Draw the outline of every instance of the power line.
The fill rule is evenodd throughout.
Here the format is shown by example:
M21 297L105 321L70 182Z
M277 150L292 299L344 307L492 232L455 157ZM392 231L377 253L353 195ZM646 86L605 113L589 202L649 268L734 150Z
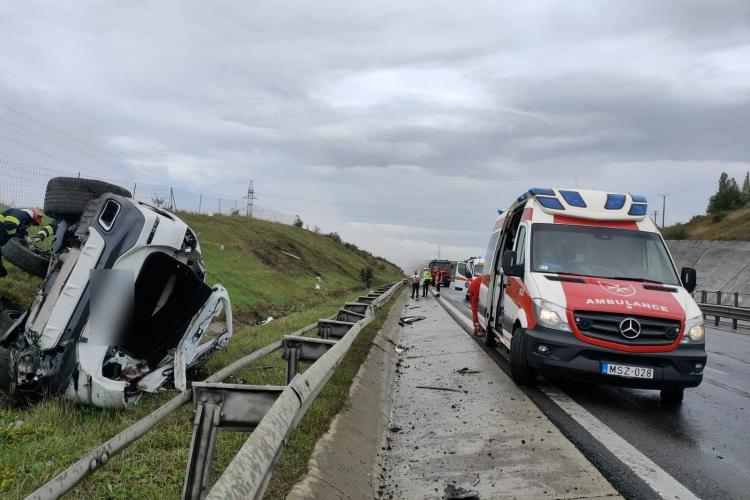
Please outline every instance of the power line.
M65 163L69 165L78 171L84 171L95 176L99 174L97 174L63 159L47 153L34 147L16 140L0 134L0 138L5 140L11 142L48 157L54 160L59 161Z
M16 127L26 132L73 151L89 157L101 162L114 166L118 168L122 168L123 164L116 163L106 160L82 150L74 147L38 132L10 120L0 117L0 120Z
M119 160L123 161L111 153L79 139L59 129L41 121L26 113L4 103L0 103L1 106L39 125L57 133L73 141Z

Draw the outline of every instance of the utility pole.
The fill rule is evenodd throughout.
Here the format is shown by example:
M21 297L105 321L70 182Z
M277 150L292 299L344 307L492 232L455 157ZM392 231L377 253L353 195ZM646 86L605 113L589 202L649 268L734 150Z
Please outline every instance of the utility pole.
M253 216L254 200L258 198L255 195L253 180L251 180L248 188L247 195L242 198L247 200L246 215L252 218Z
M665 221L666 201L666 197L670 195L666 194L661 194L658 196L661 196L663 200L663 206L661 216L662 214L662 219L661 230L663 231L665 227Z
M654 210L653 213L653 218L654 224L657 224L658 226L658 216L660 212L656 210Z
M441 245L438 245L438 256L437 254L438 261L440 259L441 255Z

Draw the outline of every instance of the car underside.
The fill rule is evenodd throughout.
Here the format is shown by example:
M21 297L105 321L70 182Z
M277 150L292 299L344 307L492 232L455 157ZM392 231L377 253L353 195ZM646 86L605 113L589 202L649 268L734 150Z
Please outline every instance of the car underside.
M57 178L49 182L44 211L60 220L44 281L28 309L15 313L13 323L0 334L0 388L19 403L36 399L45 394L63 394L74 401L106 408L131 407L143 392L154 392L171 380L181 391L187 387L188 370L206 360L214 351L225 346L232 334L231 306L226 290L218 284L210 288L204 281L206 273L196 234L174 214L133 200L128 192L119 187L84 179Z

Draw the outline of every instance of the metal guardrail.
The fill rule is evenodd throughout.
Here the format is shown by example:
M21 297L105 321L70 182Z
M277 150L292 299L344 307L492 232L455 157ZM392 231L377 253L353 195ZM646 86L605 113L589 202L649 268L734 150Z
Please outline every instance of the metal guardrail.
M386 302L403 283L402 281L384 289L379 289L377 295L358 298L358 302L368 304L369 312L366 316L355 323L349 323L348 331L334 343L303 373L298 373L292 378L262 419L227 468L207 495L207 499L258 499L262 498L279 457L288 441L289 437L350 348L363 328L374 319L373 310ZM286 352L286 357L290 365L296 362L299 346ZM199 498L185 494L184 498Z
M738 321L750 322L750 308L711 304L698 303L703 313L704 319L708 316L714 316L714 325L718 326L721 318L732 319L732 328L737 329L738 325Z
M182 406L191 402L194 398L195 390L191 389L182 392L153 412L92 450L31 494L26 499L42 500L55 499L66 494L81 481L106 464L116 455L143 436ZM329 337L320 333L322 324L328 321L355 318L360 320L356 323L351 323L352 329L341 340L347 339L346 343L336 342L336 346L340 356L335 359L329 356L327 363L331 360L335 361L330 369L330 373L324 373L318 388L315 392L300 387L293 389L299 385L299 376L292 378L292 384L284 387L293 391L299 402L303 399L295 394L305 394L307 403L297 408L298 417L293 420L293 426L287 430L291 432L314 398L324 385L360 330L373 319L373 314L363 314L361 310L376 308L383 304L403 283L403 281L383 286L371 295L377 295L370 305L363 302L348 303L335 315L306 326L284 338L299 339L307 339L303 335L317 329L322 336ZM207 385L216 385L241 369L276 351L284 349L286 360L289 349L289 342L277 341L240 358L196 385L201 391ZM306 360L300 356L294 356L294 373L290 373L290 363L288 359L288 377L296 375L297 364L300 359ZM283 395L287 393L284 400L289 400L289 390L278 391L279 397L271 408L272 411ZM265 473L270 478L271 469L277 460L274 459ZM313 369L318 362L304 373L321 371ZM269 418L268 412L260 422ZM205 496L205 487L200 494ZM265 490L266 480L261 493Z

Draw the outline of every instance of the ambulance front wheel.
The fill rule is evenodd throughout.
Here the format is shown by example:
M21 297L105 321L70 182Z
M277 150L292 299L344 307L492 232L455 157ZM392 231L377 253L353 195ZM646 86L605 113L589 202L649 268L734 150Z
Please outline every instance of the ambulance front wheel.
M533 385L536 379L536 374L532 367L528 363L526 351L526 334L524 328L517 327L514 331L511 341L510 356L511 377L517 385L524 386L529 385Z

